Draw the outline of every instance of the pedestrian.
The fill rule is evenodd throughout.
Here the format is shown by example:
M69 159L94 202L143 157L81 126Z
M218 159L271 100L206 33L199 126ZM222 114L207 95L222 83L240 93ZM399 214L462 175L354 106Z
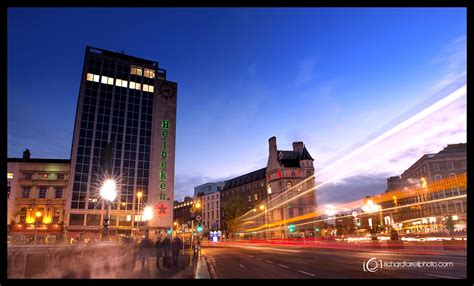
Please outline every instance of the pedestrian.
M159 268L160 264L160 259L163 255L163 249L161 233L160 234L157 238L157 240L155 244L156 256L156 267Z
M164 259L168 256L170 247L170 240L168 236L168 235L166 236L165 237L162 242L163 253Z
M173 265L177 267L178 265L179 252L182 248L183 246L183 242L182 242L177 235L173 241L172 246L172 247Z
M141 262L142 266L142 270L144 270L146 264L148 268L148 259L151 249L151 242L147 235L140 243L139 248Z

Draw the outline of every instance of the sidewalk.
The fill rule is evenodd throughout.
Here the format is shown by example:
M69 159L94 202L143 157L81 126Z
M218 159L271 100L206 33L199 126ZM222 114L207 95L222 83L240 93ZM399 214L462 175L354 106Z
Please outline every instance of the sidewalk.
M156 257L150 257L147 262L148 264L143 269L141 261L137 260L133 271L128 277L121 277L119 278L152 279L193 279L193 272L195 262L192 263L190 268L190 256L188 252L184 255L180 255L178 261L178 267L172 266L171 268L167 268L160 265L158 269L156 266Z

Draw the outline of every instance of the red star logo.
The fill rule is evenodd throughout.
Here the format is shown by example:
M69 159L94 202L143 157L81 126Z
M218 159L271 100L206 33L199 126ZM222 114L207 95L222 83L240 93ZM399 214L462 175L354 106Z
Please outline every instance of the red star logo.
M168 208L166 204L162 203L159 203L157 207L158 211L158 215L161 216L163 216L167 214L167 212Z

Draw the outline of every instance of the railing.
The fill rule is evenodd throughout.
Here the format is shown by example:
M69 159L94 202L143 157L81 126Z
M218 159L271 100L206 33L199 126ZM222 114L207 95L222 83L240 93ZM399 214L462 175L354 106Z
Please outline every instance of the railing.
M128 270L133 271L135 256L135 248L115 243L106 243L108 244L86 245L57 245L15 246L17 245L8 246L8 278L87 278L96 277L113 278L118 276Z

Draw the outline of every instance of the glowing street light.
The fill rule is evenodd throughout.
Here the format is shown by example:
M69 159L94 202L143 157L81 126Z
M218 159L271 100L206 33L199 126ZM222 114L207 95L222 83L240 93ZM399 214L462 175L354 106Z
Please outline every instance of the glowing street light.
M109 238L109 230L110 214L111 202L114 201L117 195L116 186L116 182L112 179L107 179L102 185L100 189L100 194L102 198L106 201L107 206L107 210L106 215L104 219L103 235L102 238L104 240L108 240Z
M144 210L143 217L144 220L146 221L151 220L151 219L153 216L153 210L151 206L146 206Z
M35 214L36 218L35 223L35 230L34 243L37 244L37 231L39 219L42 215L43 214L39 211L38 210Z
M102 198L108 201L114 201L117 195L116 186L116 184L114 180L110 179L107 179L103 184L100 190L100 194Z
M142 191L138 191L136 197L137 195L138 200L137 205L138 203L138 212L137 210L138 215L136 215L135 219L137 226L137 232L139 228L139 221L136 217L139 215L140 211L140 207L141 199L143 195L143 192Z
M267 214L267 210L266 206L262 204L262 205L259 206L260 211L261 210L264 210L265 212L264 217L265 215L265 227L266 231L265 232L265 237L267 241L268 239L268 231Z

